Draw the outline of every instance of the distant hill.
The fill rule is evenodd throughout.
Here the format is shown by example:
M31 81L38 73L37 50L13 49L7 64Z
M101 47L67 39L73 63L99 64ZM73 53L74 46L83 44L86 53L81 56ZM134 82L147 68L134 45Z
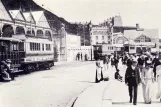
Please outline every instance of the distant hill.
M71 33L77 35L77 34L83 38L84 36L83 32L82 34L83 28L82 26L79 26L84 24L76 24L76 23L74 24L67 21L64 18L60 17L59 17L53 13L43 8L37 4L32 0L1 0L3 4L4 4L6 8L10 10L11 9L19 9L21 7L22 10L24 11L28 11L32 10L33 11L40 10L44 10L45 15L49 22L50 26L54 28L58 31L61 27L62 24L66 25L65 26L66 31L69 33ZM86 27L84 31L85 31L86 36L85 39L86 37L86 41L87 43L85 44L89 45L89 27Z

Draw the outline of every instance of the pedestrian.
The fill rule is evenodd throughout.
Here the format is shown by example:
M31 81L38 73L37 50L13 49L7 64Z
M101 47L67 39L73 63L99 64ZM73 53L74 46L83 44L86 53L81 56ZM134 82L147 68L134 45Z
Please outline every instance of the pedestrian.
M107 55L105 55L103 59L104 70L107 71L108 69L109 59Z
M119 68L115 74L115 79L122 82L122 77L119 72L120 71Z
M113 68L114 64L114 56L112 54L111 59L111 65Z
M78 54L78 60L80 60L80 53L78 52L77 56Z
M145 65L145 69L144 67L141 73L141 78L142 84L143 94L144 102L147 104L151 104L152 98L152 85L154 81L153 71L152 66L152 61L151 60L147 60Z
M81 51L80 58L81 56L81 60L83 60L83 56Z
M85 61L88 61L88 55L86 53L85 55L84 58L85 56ZM98 59L98 58L97 57L97 59Z
M2 79L2 80L7 81L13 80L12 79L9 72L8 71L8 67L6 61L1 61L0 64L0 71L2 72L0 72Z
M158 92L156 97L158 100L159 98L161 103L161 66L161 65L158 65L156 68L156 77L158 84Z
M96 71L95 82L98 83L103 80L103 75L102 70L103 66L103 62L102 59L101 61L99 57L96 62Z
M115 55L114 58L114 64L117 72L118 67L119 59L118 55Z
M155 80L156 82L156 67L161 64L159 60L159 57L160 56L156 55L152 62L153 66L153 71Z
M132 60L132 55L127 55L128 59L127 60L126 66L127 64L127 68L130 67L131 67L133 59Z
M137 59L138 62L138 66L141 73L143 68L143 67L145 59L144 61L144 55L142 55Z
M133 60L132 63L132 65L127 67L125 75L125 82L128 86L129 93L130 99L129 103L130 102L131 104L133 99L133 105L136 105L137 103L137 95L138 85L140 82L140 77L139 68L137 66L137 61Z

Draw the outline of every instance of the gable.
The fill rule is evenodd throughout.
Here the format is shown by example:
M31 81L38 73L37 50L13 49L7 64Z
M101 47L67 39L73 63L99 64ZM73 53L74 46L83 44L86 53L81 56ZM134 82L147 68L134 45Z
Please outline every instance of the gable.
M151 38L143 34L142 34L133 41L137 42L151 42Z
M37 26L48 28L50 28L50 26L44 14L42 14L42 15L37 23Z
M9 14L4 6L1 1L1 0L0 1L0 19L4 19L9 21L13 21L12 20Z
M19 11L16 17L16 19L25 21L25 20L22 15L20 11Z

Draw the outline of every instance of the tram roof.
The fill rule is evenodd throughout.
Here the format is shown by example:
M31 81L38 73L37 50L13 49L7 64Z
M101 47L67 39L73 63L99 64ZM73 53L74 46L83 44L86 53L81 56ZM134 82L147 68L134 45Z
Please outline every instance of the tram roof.
M121 28L125 30L137 30L137 27L129 26L114 26L114 28Z
M21 40L14 38L1 37L0 36L0 40L12 41L17 42L21 42Z

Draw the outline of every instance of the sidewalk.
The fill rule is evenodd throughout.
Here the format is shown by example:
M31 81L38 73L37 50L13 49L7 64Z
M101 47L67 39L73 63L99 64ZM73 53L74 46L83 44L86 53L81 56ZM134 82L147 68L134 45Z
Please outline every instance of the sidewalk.
M110 98L108 95L110 94L108 92L110 91L107 91L109 86L109 82L107 81L103 81L99 83L97 83L87 89L81 94L78 97L74 105L74 107L111 107L112 105Z
M128 86L123 82L118 81L114 79L115 68L109 67L108 74L110 78L110 80L105 82L104 81L100 83L96 84L95 84L91 87L87 89L80 95L78 97L74 105L74 107L134 107L132 106L139 107L159 107L161 106L161 102L155 97L157 92L157 83L154 83L153 86L153 92L152 104L145 104L143 98L142 89L142 85L140 84L138 88L138 97L137 101L138 101L137 105L133 105L132 103L129 103ZM119 63L120 74L124 77L126 68L127 67Z

